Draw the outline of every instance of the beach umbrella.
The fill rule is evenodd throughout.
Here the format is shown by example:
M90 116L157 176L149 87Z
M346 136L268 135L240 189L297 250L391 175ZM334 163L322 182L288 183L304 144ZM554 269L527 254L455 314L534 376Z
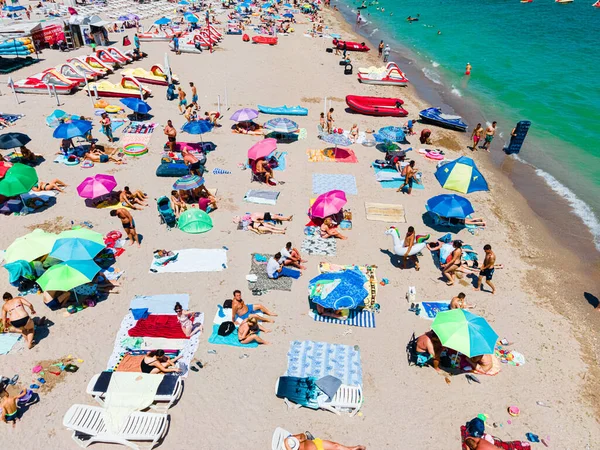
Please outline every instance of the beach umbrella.
M276 150L277 146L277 140L273 138L267 138L253 145L248 151L248 159L253 160L264 158L269 155Z
M68 123L62 123L54 130L53 135L54 138L64 139L68 139L76 137L84 136L91 130L93 126L90 121L80 120L73 120Z
M130 20L128 16L124 15L123 16L119 16L117 20L120 21L125 22Z
M197 175L187 175L178 179L173 185L173 189L178 190L191 190L199 187L203 185L205 181L204 178Z
M318 196L315 201L309 209L309 217L325 218L334 214L337 214L345 205L347 201L345 192L341 190L332 190Z
M20 163L16 163L9 167L4 176L0 181L0 195L10 197L29 192L32 187L38 182L38 177L35 169L29 166Z
M439 338L443 346L450 348L470 357L494 353L495 345L498 339L498 335L491 327L484 318L462 309L456 309L437 313L431 328Z
M335 145L335 148L340 145L345 146L351 145L353 143L352 142L349 138L342 134L333 133L331 134L326 134L321 137L322 140L328 143Z
M439 167L435 173L436 178L443 188L463 193L470 193L478 191L485 191L489 190L487 182L472 159L463 155L457 159L444 164Z
M162 17L154 22L154 24L159 25L166 25L170 23L171 21L172 20L168 18L163 16L164 17Z
M107 246L93 241L81 238L60 238L56 240L49 256L63 261L80 260L91 260Z
M294 18L294 15L290 13L286 13L282 15L284 16L282 17L289 18Z
M273 6L274 5L270 2L268 2L264 4L260 7L263 9L267 9Z
M257 110L249 108L244 108L235 112L230 118L230 120L238 122L245 121L250 121L258 117L259 113Z
M403 142L405 139L405 134L403 129L399 127L391 126L387 126L389 127L384 127L378 130L378 134L386 140L393 142Z
M192 23L198 23L199 21L198 17L193 14L186 14L184 17L187 22Z
M177 3L180 5L190 5L190 3L186 0L181 0Z
M430 198L427 202L427 206L430 211L440 216L448 218L459 218L463 219L474 212L474 210L470 202L466 198L453 194L443 194Z
M137 97L127 97L129 98L124 98L120 100L122 104L133 111L138 114L147 114L152 109L150 105L146 102Z
M363 300L369 296L369 292L365 289L364 285L367 279L360 271L351 269L339 272L324 273L310 280L308 288L311 301L324 307L335 310L346 309L354 309L365 304Z
M286 118L276 118L268 121L264 124L264 128L274 132L287 133L292 133L298 131L298 125L297 123Z
M83 198L93 199L109 193L116 187L117 183L113 175L97 174L92 177L87 178L77 187L77 191L80 197Z
M197 120L186 123L182 128L182 132L183 131L190 134L201 135L208 132L212 131L214 127L210 121L206 120Z
M27 9L24 6L20 5L7 5L2 8L4 11L13 12L22 11Z
M0 179L4 177L9 169L12 167L12 163L5 161L0 161Z
M68 291L74 288L82 285L91 282L95 276L101 269L93 260L74 260L62 262L51 267L36 281L43 291Z
M54 244L58 238L58 236L52 233L48 233L41 229L35 229L30 233L18 238L6 249L5 260L7 263L19 260L24 260L30 262L42 256L49 254Z
M288 3L284 3L283 6L283 7L287 8L291 8L293 7L292 5Z
M14 132L10 132L12 133L7 133L0 135L0 149L10 149L19 147L24 146L32 140L28 135L22 133Z
M128 13L127 16L128 20L132 20L136 21L141 19L140 18L138 15L132 13Z
M200 209L193 208L185 211L179 216L178 225L179 229L187 233L194 234L205 233L213 228L212 220L208 214Z
M89 228L77 227L70 230L66 230L62 232L58 235L58 238L75 238L84 239L98 243L104 245L104 238L102 234L91 230Z

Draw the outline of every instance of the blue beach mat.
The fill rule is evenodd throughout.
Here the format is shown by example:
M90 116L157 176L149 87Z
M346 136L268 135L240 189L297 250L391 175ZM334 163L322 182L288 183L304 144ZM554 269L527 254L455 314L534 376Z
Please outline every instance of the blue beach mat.
M386 181L379 182L381 187L387 189L397 189L404 183L403 179L398 179L400 180ZM398 172L394 169L389 168L383 169L373 166L376 175L379 172L394 173ZM425 189L423 184L413 183L413 190L423 190Z
M219 325L214 324L212 333L208 340L209 343L217 345L226 345L238 347L253 348L258 347L259 344L257 342L253 342L249 344L244 344L240 343L238 339L237 328L234 332L227 336L222 336L218 334Z
M349 314L348 319L344 320L337 319L329 317L325 317L315 313L313 317L315 321L342 325L353 326L368 328L376 328L375 315L372 311L368 311L364 310L363 311L351 310Z
M4 355L9 353L12 349L14 345L18 342L22 335L19 333L2 333L0 336L0 355Z
M276 396L280 398L286 398L292 402L315 410L319 409L317 397L324 393L317 387L316 383L317 379L312 377L299 377L281 376L278 382Z
M334 190L342 190L347 194L354 195L358 195L356 180L353 175L339 174L321 174L315 173L313 176L313 194L320 194Z
M284 171L286 168L287 163L286 162L286 156L288 152L280 152L282 153L278 153L277 158L278 166L273 170L278 171Z
M434 320L437 314L440 312L449 311L449 301L432 301L430 302L423 302L420 304L421 308L421 313L420 311L419 317L431 320Z

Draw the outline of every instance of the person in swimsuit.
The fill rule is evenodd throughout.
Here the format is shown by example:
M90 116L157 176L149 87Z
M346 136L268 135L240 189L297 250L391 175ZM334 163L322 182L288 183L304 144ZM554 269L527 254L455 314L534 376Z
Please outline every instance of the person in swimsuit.
M359 137L359 133L360 133L358 125L355 122L352 127L349 134L349 139L354 143L356 143Z
M403 268L405 269L407 268L406 264L408 260L411 260L414 264L416 272L420 270L420 269L417 255L408 256L412 249L412 248L416 242L416 236L414 228L415 227L409 226L405 238L403 246L408 248L403 258Z
M177 86L179 102L178 107L180 114L183 114L187 104L186 94L181 87L182 86Z
M497 450L500 448L492 444L486 440L481 438L471 437L467 437L465 440L465 444L469 450Z
M366 447L361 445L349 447L332 441L324 440L316 438L306 431L305 433L293 435L288 437L284 440L285 450L366 450Z
M248 229L253 232L260 235L263 234L285 234L287 229L288 228L282 228L278 227L266 222L260 221L252 221L248 223Z
M485 276L487 286L490 286L492 295L496 293L496 289L492 281L495 269L496 256L492 249L491 245L487 244L484 247L485 257L478 276L477 285L473 290L481 291L482 281Z
M175 128L174 128L171 120L167 120L167 124L164 128L164 134L167 136L168 140L168 144L171 152L175 152L176 150L176 142L177 132Z
M171 196L170 198L174 213L176 217L179 217L182 212L187 210L187 205L181 198L177 190L172 190L171 192Z
M191 82L189 83L191 90L192 94L192 98L191 105L193 105L195 109L195 110L199 110L198 99L197 89L193 82Z
M422 366L432 361L432 364L435 370L439 372L440 359L442 348L441 342L433 330L431 330L426 333L418 337L416 341L417 364Z
M381 59L383 51L384 47L384 42L385 41L381 40L378 47L378 55Z
M202 326L200 325L195 326L192 320L195 316L196 313L189 311L183 309L181 304L178 301L175 305L174 310L181 326L182 330L187 337L189 337L202 331Z
M320 236L325 239L333 237L338 238L344 240L348 239L347 237L341 234L339 230L335 227L332 219L328 217L323 222L320 227Z
M25 306L30 309L31 314L37 314L31 303L21 296L14 298L9 292L5 292L3 296L4 303L2 309L2 322L5 330L9 329L8 324L10 319L10 327L14 328L17 332L20 331L25 339L30 350L35 345L34 340L34 322L25 310Z
M91 151L87 151L84 155L83 161L88 160L97 163L106 163L110 161L119 164L119 165L123 163L123 161L111 155L101 152L99 153Z
M277 183L272 179L274 175L273 170L266 160L263 158L261 158L256 161L255 170L256 175L263 174L265 179L265 183L274 187Z
M180 359L183 355L180 355L172 359L168 358L165 354L164 350L155 350L149 352L143 359L140 364L140 372L149 374L170 373L180 373L181 369L177 367L176 368L174 363Z
M492 125L488 126L485 132L485 141L483 145L482 144L482 148L489 152L490 150L489 148L493 139L495 135L497 123L495 120L492 124Z
M211 122L214 126L220 126L217 121L221 118L221 114L217 111L206 111L208 112L204 112L205 120L207 120Z
M452 252L449 258L448 262L444 263L440 265L442 269L442 273L448 280L447 285L450 286L454 284L454 278L456 270L460 267L461 263L462 253L462 243L456 240L453 243L454 250Z
M302 259L300 251L297 248L293 247L291 242L287 242L285 247L281 249L280 253L281 253L284 260L284 265L291 265L300 269L304 270L306 268L300 263L307 262L307 260Z
M473 142L473 144L471 148L472 151L477 151L478 145L480 141L484 131L481 125L481 123L478 123L472 133L471 138Z
M129 187L125 186L120 194L120 201L122 202L122 206L128 206L134 209L143 209L141 208L137 208L133 205L139 205L143 207L149 205L145 201L145 194L138 190L134 192L131 192Z
M193 154L187 150L183 149L181 153L183 158L183 161L187 164L189 168L191 173L198 176L203 176L200 172L201 166L200 160Z
M12 422L13 429L16 425L16 421L20 420L20 412L17 406L17 401L22 398L26 396L28 390L24 389L16 396L11 396L7 391L3 389L0 393L0 398L1 418L4 423Z
M330 108L327 114L327 133L330 134L332 133L333 129L333 125L335 121L333 117L334 108Z
M50 308L53 312L62 308L67 304L70 299L71 295L69 291L46 291L42 293L43 297L43 300L46 306Z
M184 114L185 120L186 118L186 123L192 122L193 121L197 119L193 104L189 104L186 108Z
M284 216L279 214L275 214L268 212L264 213L255 213L247 214L243 216L234 216L233 221L234 223L238 223L242 221L259 221L257 222L266 221L277 221L281 222L286 221L293 221L293 215L289 216Z
M117 217L121 220L123 228L131 242L130 245L137 243L139 248L140 244L138 235L135 227L135 223L133 218L131 214L127 209L123 208L118 208L118 209L110 211L110 217Z
M106 135L110 143L114 141L112 130L112 123L107 113L102 113L100 121L101 127L102 132Z
M407 192L409 195L412 193L412 189L414 182L415 176L418 170L415 166L416 161L411 160L409 164L405 166L401 173L405 178L404 183L398 188L397 192L402 192L405 186L409 186Z
M35 192L39 192L46 191L56 190L60 192L64 192L63 188L68 186L67 184L56 178L48 182L39 181L31 190Z
M275 321L267 316L278 316L269 310L264 306L260 304L246 304L242 298L240 290L233 290L232 309L232 322L237 323L249 318L255 318L260 321L272 323ZM257 312L263 313L259 316Z
M249 317L251 318L244 319L238 328L238 339L241 344L248 344L254 342L265 345L271 344L258 336L259 330L265 333L269 333L270 331L259 324L256 317Z
M467 304L466 300L466 296L465 294L461 292L456 296L452 298L449 307L450 310L457 309L470 309L474 308L474 305L471 305Z

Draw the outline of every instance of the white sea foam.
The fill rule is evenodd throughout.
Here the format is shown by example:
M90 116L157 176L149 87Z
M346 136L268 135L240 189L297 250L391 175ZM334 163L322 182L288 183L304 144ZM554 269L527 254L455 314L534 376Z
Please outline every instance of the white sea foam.
M440 66L440 64L438 62L434 61L432 61L432 66L435 68Z
M454 86L452 86L451 93L456 96L461 97L462 97L462 95L461 91Z
M375 33L379 31L378 28L375 28L369 35L369 37L373 36Z
M436 72L427 68L423 68L422 71L424 73L425 77L429 79L436 84L440 85L442 84L441 80L440 75Z

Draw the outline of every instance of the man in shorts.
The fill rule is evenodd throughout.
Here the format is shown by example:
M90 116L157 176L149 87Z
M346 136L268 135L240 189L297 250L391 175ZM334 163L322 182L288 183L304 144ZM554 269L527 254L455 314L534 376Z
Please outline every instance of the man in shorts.
M485 276L487 286L490 286L492 295L496 293L496 289L492 281L495 269L496 256L492 250L491 245L487 244L484 247L485 257L482 265L480 271L477 282L477 287L473 289L481 292L482 281Z
M135 228L135 223L133 218L131 214L127 209L123 208L118 208L118 209L110 211L110 217L118 217L121 221L124 230L128 237L131 241L130 246L137 242L138 248L140 245L139 237Z
M175 128L174 128L171 120L167 120L167 124L164 128L164 134L167 135L169 148L171 152L175 152L176 146L176 140L177 132Z
M186 95L185 91L182 90L181 86L177 87L178 92L178 96L179 100L178 107L180 114L184 114L187 103Z
M411 160L409 164L405 167L401 173L405 178L404 183L398 188L397 192L402 192L405 186L408 186L407 192L409 195L412 193L412 189L414 182L414 178L418 170L415 166L415 161Z
M483 146L482 144L482 148L489 152L490 150L489 148L493 139L495 135L497 122L495 120L491 125L486 128L485 135L485 140Z
M199 107L198 102L198 98L197 89L193 82L190 82L189 84L191 89L192 95L192 99L191 103L194 107L196 111Z
M182 150L183 161L187 164L191 174L199 176L202 176L201 169L201 163L193 154L186 150Z

